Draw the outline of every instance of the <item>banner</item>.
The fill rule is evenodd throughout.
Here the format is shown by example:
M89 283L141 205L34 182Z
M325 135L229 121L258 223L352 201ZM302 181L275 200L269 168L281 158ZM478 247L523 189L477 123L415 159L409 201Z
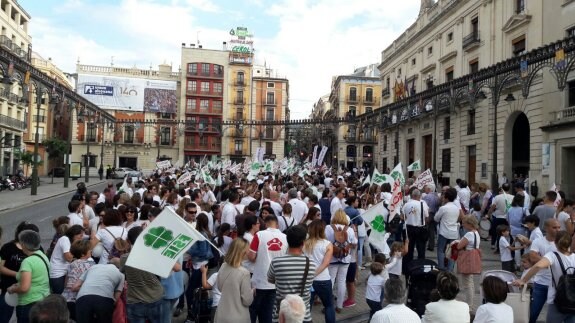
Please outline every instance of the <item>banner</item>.
M361 216L365 222L369 224L372 230L369 236L369 242L380 252L389 255L389 247L387 241L389 234L385 232L385 225L389 212L385 207L382 202L380 202L363 213Z
M392 187L392 199L391 203L389 207L389 211L392 219L395 215L400 213L401 207L403 203L403 196L402 185L399 179L396 179Z
M148 225L138 237L127 259L126 264L128 266L146 271L164 278L168 277L177 259L192 246L195 242L207 240L202 235L186 222L170 208L165 208L155 220Z
M171 161L169 160L166 160L162 161L156 162L156 167L159 169L167 169L171 167Z
M407 171L420 171L421 169L421 167L420 160L417 160L407 167Z
M417 178L415 182L412 186L416 186L418 190L422 190L425 186L426 185L431 184L435 186L435 183L431 172L429 168L426 171L420 174Z
M317 166L321 166L323 163L325 156L327 152L328 148L327 146L323 146L319 155L317 163Z
M191 180L192 176L193 175L189 172L187 172L183 174L177 179L177 184L185 184L189 181Z
M393 185L394 180L391 176L386 174L382 174L375 168L371 179L371 183L379 186L383 184L384 183L390 183L390 185Z
M362 184L363 185L372 183L371 182L370 175L368 174L366 178L364 180Z
M257 161L261 162L260 163L264 161L264 157L265 149L262 147L260 147L258 153L258 157Z
M400 163L391 171L390 176L395 180L399 180L402 187L405 183L405 178L402 171L402 164Z
M312 158L312 167L315 167L317 163L317 152L318 146L316 146L318 145L314 146Z

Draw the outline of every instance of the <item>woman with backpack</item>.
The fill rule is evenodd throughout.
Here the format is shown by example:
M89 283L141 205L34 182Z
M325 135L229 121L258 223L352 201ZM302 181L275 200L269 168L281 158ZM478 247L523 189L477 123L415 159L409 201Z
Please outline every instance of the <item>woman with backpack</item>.
M514 285L522 286L528 282L539 270L551 268L552 283L548 287L547 302L548 306L546 322L550 322L559 323L563 322L568 323L575 322L575 303L567 297L569 289L574 288L575 278L575 254L570 252L570 248L572 241L571 235L564 231L561 231L556 234L555 240L556 252L549 252L543 257L520 279L514 282Z
M115 209L107 209L103 217L102 222L104 226L92 235L91 240L91 245L92 249L101 242L103 249L102 254L100 257L99 264L107 264L114 247L116 239L126 240L128 232L122 225L123 221L122 217L119 211Z
M283 233L285 233L287 229L297 224L295 219L292 216L292 206L290 203L286 203L283 207L281 216L278 218L278 222L279 230Z
M329 226L325 228L326 239L330 241L333 245L333 254L330 261L329 270L332 286L335 282L337 285L337 301L336 312L340 313L343 307L346 288L346 279L347 273L351 260L350 252L352 245L356 245L358 241L353 228L349 226L348 218L343 209L336 210L336 212Z

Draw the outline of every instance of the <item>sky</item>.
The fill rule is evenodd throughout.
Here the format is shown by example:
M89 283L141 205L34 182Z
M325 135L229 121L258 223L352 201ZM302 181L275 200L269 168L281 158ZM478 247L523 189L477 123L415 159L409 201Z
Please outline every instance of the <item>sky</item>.
M33 50L46 59L50 58L63 71L75 74L77 60L80 64L109 66L111 62L118 67L158 68L158 64L171 64L174 72L181 66L181 44L199 43L206 49L221 49L223 41L230 41L229 31L239 26L246 27L253 36L256 64L266 64L280 77L288 78L290 85L290 110L292 120L309 117L315 102L322 96L330 93L332 77L352 73L356 68L381 61L381 52L415 21L419 10L420 0L274 0L102 0L19 0L20 5L32 16L28 32L32 37Z

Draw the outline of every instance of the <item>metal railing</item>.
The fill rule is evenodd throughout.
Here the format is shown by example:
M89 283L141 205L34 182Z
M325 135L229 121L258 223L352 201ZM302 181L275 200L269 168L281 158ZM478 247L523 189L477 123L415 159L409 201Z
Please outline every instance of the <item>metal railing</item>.
M464 37L462 42L462 46L464 49L473 46L471 45L479 44L480 40L479 33L479 31L473 31L473 32Z
M0 115L0 125L1 125L21 130L25 130L26 126L26 124L24 121L20 120L4 115Z
M33 122L42 122L42 123L46 122L46 116L40 115L42 116L33 115Z

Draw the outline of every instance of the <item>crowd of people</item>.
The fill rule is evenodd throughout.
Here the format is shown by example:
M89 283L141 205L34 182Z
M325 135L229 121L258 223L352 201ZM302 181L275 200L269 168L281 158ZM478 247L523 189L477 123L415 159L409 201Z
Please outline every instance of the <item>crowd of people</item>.
M351 172L331 175L328 171L313 171L304 176L263 173L249 180L245 174L223 173L222 184L214 187L198 178L178 185L178 175L158 171L137 183L128 178L116 185L111 181L102 192L88 191L82 182L67 206L68 215L58 217L53 220L54 237L49 247L43 250L37 225L25 222L18 225L13 239L0 248L0 323L9 322L15 312L18 323L39 322L38 317L54 317L56 323L71 319L77 322L167 322L186 313L186 322L312 322L312 306L322 306L322 322L335 323L337 315L362 301L369 306L371 322L514 322L514 309L505 304L510 282L495 276L484 277L481 287L484 304L476 308L475 277L483 272L479 245L490 236L492 251L501 255L501 269L520 276L512 284L532 286L529 321L535 323L547 303L547 322L575 322L575 315L553 301L562 291L556 284L575 267L573 232L574 202L554 191L545 192L543 199L533 199L518 180L512 189L506 181L492 191L486 184L469 184L459 179L454 187L445 186L438 190L430 183L420 190L409 177L403 188L403 206L395 219L388 213L384 222L390 238L384 248L376 247L369 239L373 224L363 220L362 213L381 202L387 209L393 199L391 184L375 185L364 183L363 174ZM164 209L171 209L206 239L197 242L175 263L169 276L164 278L126 264L132 247L144 229L161 216ZM424 310L420 311L406 301L410 287L410 266L426 258L426 252L436 250L435 287L426 297ZM357 283L365 283L365 295L357 295ZM362 270L370 271L366 282L358 281ZM481 234L480 221L491 228L487 235ZM7 300L17 294L17 301L11 304Z

